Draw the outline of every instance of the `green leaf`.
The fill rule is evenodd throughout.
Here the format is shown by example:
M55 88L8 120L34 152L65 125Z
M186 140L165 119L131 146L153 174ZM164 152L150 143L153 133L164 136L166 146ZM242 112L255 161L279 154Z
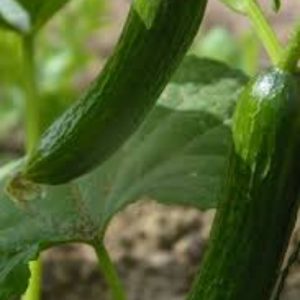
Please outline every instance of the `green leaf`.
M1 287L0 294L0 299L11 299L12 296L17 296L23 293L27 286L27 281L30 274L28 265L28 261L33 259L37 254L39 250L35 247L28 247L28 249L24 249L18 252L11 255L6 255L5 253L1 253L0 260L0 267L1 271L0 278Z
M31 28L31 22L29 13L26 10L20 3L15 0L0 0L0 25L9 28L25 33L29 32Z
M66 4L70 0L53 0L49 1L43 0L0 0L0 25L17 31L23 34L27 34L37 30L43 26L54 14Z
M59 10L71 0L53 0L49 1L43 0L19 0L19 1L29 14L31 18L32 26L35 30L39 28L43 25Z
M18 295L23 291L28 279L28 270L25 263L37 256L37 252L57 244L68 242L78 242L91 243L96 240L102 240L107 226L112 217L124 207L144 197L155 199L164 204L177 204L194 206L204 210L217 205L217 193L220 187L225 166L226 156L230 143L230 131L227 121L231 116L235 101L241 87L247 81L244 75L220 63L211 60L188 57L164 92L155 108L140 128L124 146L110 159L93 172L66 185L54 186L39 186L31 190L31 186L27 185L27 191L20 194L13 200L4 190L8 181L22 166L22 161L6 167L0 171L0 242L0 267L0 300L8 300L8 296ZM15 186L21 185L15 178ZM21 278L17 283L16 277ZM9 189L16 194L16 190Z
M239 92L239 88L246 80L239 72L234 71L222 64L211 60L188 57L162 95L157 106L127 147L128 154L119 165L119 170L109 199L110 203L124 203L142 194L165 203L172 203L193 205L203 209L215 207L217 191L221 180L226 155L230 140L228 127L223 123L231 117L236 97Z
M242 54L240 50L238 40L234 37L232 33L222 27L215 27L210 30L196 42L193 46L192 53L199 56L213 59L224 62L229 65L233 67L239 67ZM222 49L222 51L219 50Z

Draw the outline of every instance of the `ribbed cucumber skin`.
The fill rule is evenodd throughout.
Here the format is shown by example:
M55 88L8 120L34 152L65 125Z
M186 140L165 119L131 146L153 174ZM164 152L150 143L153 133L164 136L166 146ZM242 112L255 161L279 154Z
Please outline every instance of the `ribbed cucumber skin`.
M65 112L43 135L41 141L28 159L24 172L26 178L36 182L50 184L61 184L80 176L94 168L113 154L140 124L153 106L194 39L202 20L207 0L135 0L132 4L123 32L114 52L100 75L94 82L85 95Z
M299 126L300 108L300 90L299 79L295 76L277 69L272 69L260 75L248 84L242 93L238 102L233 121L233 144L224 185L224 189L220 196L220 203L215 218L208 248L188 300L269 300L272 292L296 217L298 207L299 179L299 150L300 130Z

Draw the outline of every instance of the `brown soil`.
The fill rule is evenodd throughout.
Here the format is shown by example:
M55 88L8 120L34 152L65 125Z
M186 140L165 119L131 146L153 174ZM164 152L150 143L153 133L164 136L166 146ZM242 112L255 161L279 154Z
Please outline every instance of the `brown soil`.
M127 291L129 300L184 300L205 250L213 217L214 211L203 213L194 209L162 206L152 201L143 201L129 207L115 218L111 224L106 236L106 245L118 269ZM93 299L110 300L110 294L99 270L94 252L90 247L83 245L69 245L47 251L44 255L44 270L43 299L50 300L56 300L60 299L67 300ZM297 300L300 296L300 262L291 272L282 300ZM294 235L291 246L298 241L299 229Z
M159 205L153 202L141 202L130 207L114 219L107 233L106 240L107 247L117 266L126 288L129 300L146 300L151 299L164 300L168 299L172 300L183 299L187 292L200 260L206 243L208 231L207 226L211 219L211 214L204 214L194 209L172 208ZM71 245L48 251L44 257L44 299L68 299L72 300L87 299L111 299L97 265L97 261L92 249L86 246Z

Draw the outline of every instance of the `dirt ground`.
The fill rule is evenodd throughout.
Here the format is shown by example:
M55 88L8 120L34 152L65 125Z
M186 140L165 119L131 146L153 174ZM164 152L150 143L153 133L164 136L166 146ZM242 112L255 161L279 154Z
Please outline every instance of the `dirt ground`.
M192 209L173 207L165 207L157 204L153 201L146 201L132 205L113 220L106 237L106 244L120 273L128 293L128 300L183 300L191 284L194 275L205 250L214 213L213 211L203 213ZM46 251L43 256L44 267L43 286L43 300L77 300L81 299L94 300L106 300L111 299L105 283L99 271L94 253L89 247L82 245L68 245ZM235 32L243 30L248 24L243 17L236 15L212 0L210 3L207 17L205 21L206 27L223 26ZM109 28L101 46L104 53L109 53L117 37L126 13L130 1L118 0L111 0L111 15L114 20L118 20L113 27ZM270 12L270 16L283 40L287 37L290 28L289 24L295 19L300 7L298 1L282 1L286 9L278 16ZM281 300L295 300L300 299L300 263L293 268ZM294 235L291 245L297 241L300 236L297 229Z
M194 209L162 206L152 201L144 201L129 207L113 220L106 237L106 245L117 267L128 293L128 300L184 300L191 284L206 247L209 236L209 232L215 211L210 211L203 213ZM109 291L99 271L96 258L92 249L86 245L73 245L65 246L47 251L44 255L43 299L50 300L76 300L87 299L92 300L96 299L107 300L111 299ZM295 266L290 275L281 300L300 300L300 264ZM299 228L294 235L291 246L299 240L300 234Z

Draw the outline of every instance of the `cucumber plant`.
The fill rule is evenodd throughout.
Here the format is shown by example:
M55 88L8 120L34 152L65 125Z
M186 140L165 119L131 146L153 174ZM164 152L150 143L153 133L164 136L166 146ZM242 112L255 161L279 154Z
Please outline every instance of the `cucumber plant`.
M135 0L132 5L124 30L115 51L107 63L104 70L81 99L72 106L46 131L37 147L29 157L24 175L28 179L43 183L54 184L60 184L71 180L87 172L109 157L124 141L142 121L146 113L150 110L178 64L190 45L200 25L207 0L192 0L187 4L180 0L166 1L162 0L150 2L142 0Z
M241 71L220 62L190 54L184 57L198 30L205 12L206 0L134 0L118 44L103 70L79 100L66 109L42 135L41 123L44 117L39 104L39 79L36 72L35 37L54 13L70 1L0 0L0 25L20 37L23 57L23 79L21 87L26 99L26 157L2 166L0 172L0 300L10 300L22 296L26 300L40 300L41 263L37 260L40 253L51 247L70 242L86 243L94 248L99 260L99 266L111 290L114 300L126 300L126 293L103 242L106 230L112 218L121 210L145 195L164 204L191 205L203 210L217 207L211 238L204 260L187 296L188 300L237 300L244 299L269 300L278 297L283 283L275 284L287 274L279 275L283 259L295 221L298 208L299 177L300 167L297 158L300 140L300 96L298 63L300 56L300 30L297 26L286 49L281 45L256 0L220 0L237 12L247 16L270 58L269 68L250 79ZM278 12L281 8L280 1L273 0L271 4Z

